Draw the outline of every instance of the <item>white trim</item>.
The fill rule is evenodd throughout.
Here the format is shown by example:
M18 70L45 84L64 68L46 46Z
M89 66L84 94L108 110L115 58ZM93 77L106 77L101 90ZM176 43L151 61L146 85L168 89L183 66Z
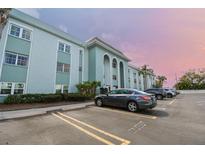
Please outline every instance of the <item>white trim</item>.
M5 25L5 30L7 28L6 32L5 36L6 34L5 39L5 41L3 45L2 57L0 69L0 78L1 80L2 70L4 62L4 59L6 47L8 36L9 29L9 25L8 23L6 27ZM3 31L2 34L2 38L1 39L3 39ZM3 40L1 40L1 41L2 41Z
M118 66L118 78L119 82L118 83L118 88L121 88L121 82L120 69L120 61L119 59Z
M26 57L28 58L28 62L29 60L29 56L27 55L25 55L13 52L7 51L6 50L4 54L7 54L5 53L16 55L15 64L10 64L5 62L5 57L3 61L4 61L3 64L5 64L17 66L28 67L28 63L27 61L27 65L18 65L18 60L19 56Z
M118 61L117 57L113 56L115 57L112 57L111 68L112 66L111 76L113 77L113 69L114 71L113 67L112 63L113 65L113 60L115 59L117 64L116 65L117 68L114 69L117 69L117 76L116 74L117 81L116 79L117 83L117 87L118 85L118 69L119 69L118 65ZM111 90L113 89L113 78L111 80L112 85Z
M71 79L72 67L73 67L72 64L72 59L73 53L72 55L73 50L71 50L70 53L70 66L69 77L68 90L69 91L71 91Z
M62 52L67 54L71 54L71 52L73 48L72 44L69 42L59 39L58 38L57 50L57 52ZM63 51L59 51L58 48L59 50L59 43L65 44L64 45L64 50ZM70 50L69 53L65 51L66 47L66 45L70 46Z
M59 50L58 52L59 41L57 41L56 55L56 57L55 70L54 68L55 72L54 84L54 88L53 93L56 93L56 87L57 83L56 85L57 72L57 66L58 58L58 54Z
M33 30L30 38L30 48L28 60L27 69L27 74L25 86L25 93L28 93L28 86L29 76L31 64L32 51L33 43L32 45L33 37Z
M82 53L82 84L84 81L84 70L85 68L84 65L85 67L84 60L85 55L84 57L85 54L85 50L83 48Z
M23 84L24 85L23 88L23 94L25 94L25 89L26 91L25 86L25 82L11 82L5 81L7 82L2 81L4 82L0 82L0 91L1 89L1 83L11 83L12 85L11 89L11 93L9 94L0 94L0 96L3 96L14 95L15 85L16 84Z
M106 54L109 58L110 67L109 71L110 75L110 82L109 83L111 87L111 82L112 82L111 78L112 80L111 66L112 62L111 61L111 55L110 57L109 53L105 52L107 53L104 53L103 58L103 85L107 86L105 83L105 69L104 58ZM96 72L97 72L97 71L96 70Z
M33 27L32 29L29 25L29 27L17 22L13 21L8 21L8 22L10 25L13 24L15 25L23 28L29 30L33 32Z
M8 35L13 37L21 39L26 41L31 42L32 38L33 29L31 29L31 28L18 23L11 21L7 22L9 23L9 28ZM10 34L12 25L16 26L20 28L20 33L18 37L14 35ZM29 40L25 38L22 37L23 31L23 29L26 30L30 31L30 39Z
M83 48L79 48L79 69L80 67L80 51L82 51L82 67L81 65L82 71L81 70L82 74L82 78L81 76L82 80L81 83L85 82L84 81L84 64L85 66L84 61L84 52L85 52ZM80 79L80 71L78 71L79 77ZM80 83L80 82L79 81L79 83Z
M125 66L123 61L121 60L120 59L119 65L120 67L120 62L122 62L123 66L123 72L124 84L124 88L126 88L125 80L126 82L125 75ZM121 85L121 79L120 82L120 88L122 88ZM120 75L121 75L121 74L120 73ZM121 77L120 76L120 78L121 78Z

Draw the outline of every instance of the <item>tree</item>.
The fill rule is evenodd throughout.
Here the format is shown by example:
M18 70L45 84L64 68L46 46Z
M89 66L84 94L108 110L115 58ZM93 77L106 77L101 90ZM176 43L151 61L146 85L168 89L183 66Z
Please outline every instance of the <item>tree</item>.
M143 75L144 89L145 89L149 88L147 86L147 74L152 73L153 74L154 73L153 69L149 68L148 69L149 65L144 64L146 65L141 66L140 72L139 73Z
M205 89L205 71L195 72L197 71L188 71L190 72L186 72L175 85L176 89L183 90L198 89Z
M6 24L8 19L9 13L11 10L12 9L6 8L0 8L0 37L1 39L2 32Z
M90 96L94 96L96 95L96 91L97 87L100 87L101 86L101 82L99 81L95 81L89 82L91 81L85 81L85 82L77 84L76 86L77 88L79 93L83 95Z
M167 79L165 76L162 76L158 75L156 79L157 79L156 82L156 83L155 87L158 88L162 88L164 83Z

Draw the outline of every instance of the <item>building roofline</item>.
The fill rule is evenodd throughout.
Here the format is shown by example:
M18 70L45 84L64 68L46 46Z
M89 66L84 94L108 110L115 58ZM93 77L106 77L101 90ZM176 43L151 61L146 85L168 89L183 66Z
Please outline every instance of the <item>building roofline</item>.
M132 64L128 63L128 67L130 67L139 71L141 71L141 69L137 67ZM146 73L153 76L156 76L154 73L148 72Z
M137 70L137 71L141 71L140 68L137 67L129 63L128 62L128 67L130 67Z
M18 20L34 27L38 28L51 34L68 41L73 43L82 47L85 47L85 43L79 40L67 33L57 28L42 21L23 12L16 9L12 9L9 15L9 18L12 18ZM30 21L26 20L29 18Z
M117 49L111 45L101 39L97 37L92 37L86 41L87 46L88 48L94 45L95 44L96 44L114 53L115 54L116 54L122 58L128 61L132 61L125 55L124 54L124 53L118 49Z

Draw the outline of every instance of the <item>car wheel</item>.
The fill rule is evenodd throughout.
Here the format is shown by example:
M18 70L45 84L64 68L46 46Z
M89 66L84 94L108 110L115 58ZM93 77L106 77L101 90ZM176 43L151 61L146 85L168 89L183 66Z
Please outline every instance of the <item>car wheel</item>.
M168 98L172 98L174 96L172 94L168 93L167 96Z
M163 96L162 95L158 95L156 96L158 100L162 100L163 98Z
M129 102L127 106L129 111L134 112L136 112L138 110L138 106L136 102Z
M100 98L96 100L96 105L100 107L103 106L102 98L101 100Z

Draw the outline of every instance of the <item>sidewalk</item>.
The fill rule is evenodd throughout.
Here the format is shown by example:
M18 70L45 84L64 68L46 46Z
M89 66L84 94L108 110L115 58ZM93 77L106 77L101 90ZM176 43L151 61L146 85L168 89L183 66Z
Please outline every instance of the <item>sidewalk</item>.
M66 105L58 106L48 107L40 108L28 109L24 110L8 111L0 111L0 121L2 120L6 120L18 118L23 118L33 116L47 114L45 113L59 110L66 111L71 110L84 108L90 105L93 105L94 104L93 100L92 102L81 103L75 104Z

